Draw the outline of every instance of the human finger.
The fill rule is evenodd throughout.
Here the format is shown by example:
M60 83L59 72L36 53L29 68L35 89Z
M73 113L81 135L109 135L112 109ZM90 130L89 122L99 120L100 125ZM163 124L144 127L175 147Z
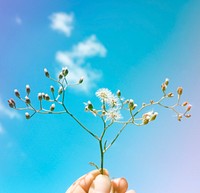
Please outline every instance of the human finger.
M110 193L111 187L111 182L110 178L106 175L103 175L101 174L97 176L91 185L91 186L88 193Z
M124 178L118 178L113 180L112 181L112 185L113 189L112 192L115 193L125 193L128 187L128 183L126 179Z
M95 170L88 173L89 174L84 175L77 180L74 184L72 184L66 192L67 193L86 193L88 192L91 185L93 181L96 177L97 176L101 173L100 172L99 170ZM104 174L107 175L108 175L108 174L107 170L104 170Z

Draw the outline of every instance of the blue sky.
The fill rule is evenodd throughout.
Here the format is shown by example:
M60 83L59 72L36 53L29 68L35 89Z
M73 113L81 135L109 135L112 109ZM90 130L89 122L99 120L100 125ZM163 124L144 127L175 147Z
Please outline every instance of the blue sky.
M123 176L128 179L130 188L135 189L137 193L172 193L200 192L200 144L199 140L200 134L198 123L199 91L200 80L199 76L200 48L200 4L198 0L184 0L168 1L160 0L90 1L59 0L50 2L46 0L37 1L27 0L4 1L0 0L0 113L0 193L21 192L62 193L81 175L93 169L87 162L93 161L99 163L98 144L71 119L65 115L58 116L46 115L48 116L36 115L28 121L24 118L24 112L18 112L8 108L7 100L14 96L13 91L16 87L25 96L25 87L28 83L32 90L31 95L35 104L38 91L47 91L52 83L44 77L43 70L45 66L54 77L63 66L68 66L70 73L70 81L76 81L83 75L85 80L83 85L76 89L70 89L67 96L67 101L71 110L85 124L99 130L99 122L92 116L84 112L83 102L90 100L95 101L95 91L99 88L104 87L108 88L114 92L120 89L124 98L133 98L138 105L161 96L160 86L166 77L170 79L169 89L174 92L179 85L183 86L184 90L183 98L190 101L193 106L192 117L179 123L173 113L159 108L158 120L144 127L129 126L106 155L105 167L109 170L111 177L118 177Z

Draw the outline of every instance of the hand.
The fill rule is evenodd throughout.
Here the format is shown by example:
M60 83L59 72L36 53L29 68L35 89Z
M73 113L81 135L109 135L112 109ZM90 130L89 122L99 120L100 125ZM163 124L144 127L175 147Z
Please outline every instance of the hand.
M100 174L100 172L99 170L95 170L83 176L76 181L66 192L67 193L137 193L133 190L126 191L128 187L128 184L125 178L120 178L112 180L108 177L108 173L105 169L104 171L104 175Z

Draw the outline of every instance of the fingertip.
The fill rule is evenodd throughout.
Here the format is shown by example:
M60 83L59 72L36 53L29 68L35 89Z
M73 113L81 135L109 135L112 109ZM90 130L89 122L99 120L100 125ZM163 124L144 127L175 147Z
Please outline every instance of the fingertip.
M124 178L119 178L112 180L112 185L115 191L119 193L125 193L128 188L128 183L126 179Z
M110 193L111 187L111 182L108 176L106 175L99 174L95 179L92 184L90 188L88 193Z

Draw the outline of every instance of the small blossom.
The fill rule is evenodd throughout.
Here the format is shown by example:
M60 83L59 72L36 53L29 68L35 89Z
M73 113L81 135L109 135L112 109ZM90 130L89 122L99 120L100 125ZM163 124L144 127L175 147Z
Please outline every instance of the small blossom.
M105 88L100 88L102 89L98 89L96 92L96 96L103 102L104 100L104 102L108 102L111 97L112 97L112 93L109 89Z
M42 98L45 99L45 93L42 93Z
M50 76L50 75L47 69L45 67L44 70L45 76L49 78Z
M20 94L18 90L16 89L15 88L14 92L16 96L16 97L20 98Z
M27 111L25 114L26 119L30 119L31 116L30 115Z
M155 120L158 114L159 113L155 112L151 115L150 120L151 121Z
M135 105L133 99L130 99L129 101L129 105L128 105L130 110L132 110L130 111L134 110L137 105Z
M115 121L121 119L122 117L119 111L120 110L114 109L110 109L106 112L105 113L106 117L106 121L109 120Z

